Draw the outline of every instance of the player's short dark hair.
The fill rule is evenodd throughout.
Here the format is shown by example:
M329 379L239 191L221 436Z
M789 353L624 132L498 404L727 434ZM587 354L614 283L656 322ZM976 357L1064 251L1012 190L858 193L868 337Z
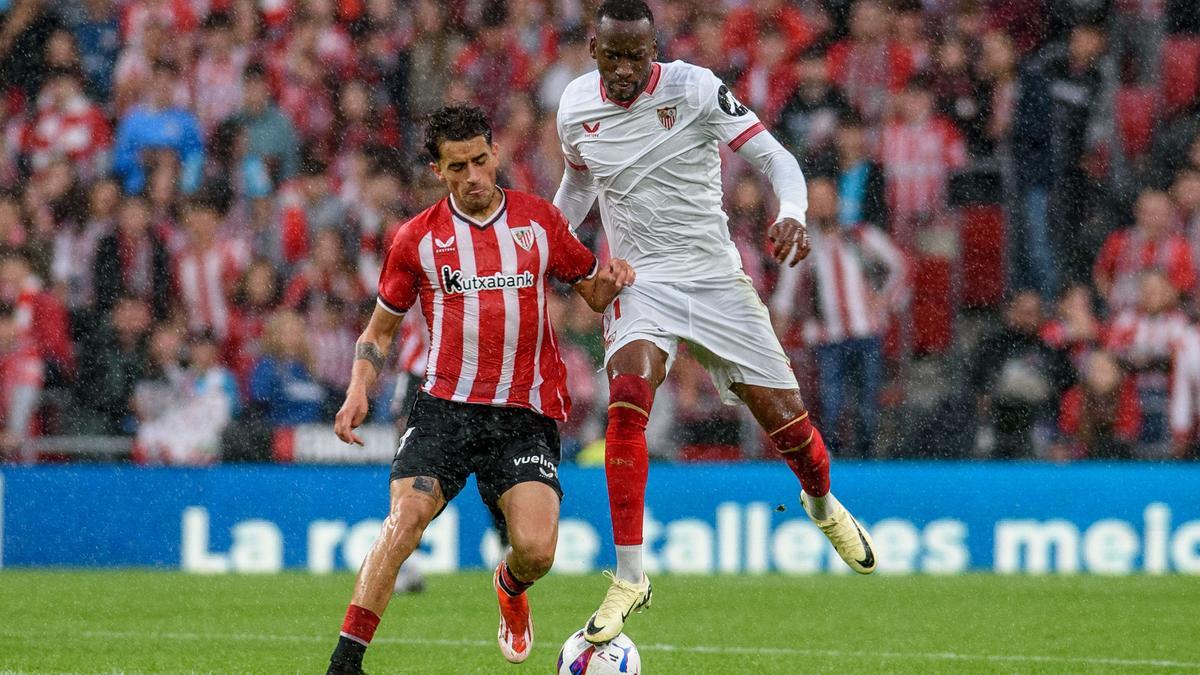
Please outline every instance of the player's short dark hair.
M425 148L431 159L436 163L440 158L440 145L447 141L465 141L483 135L488 144L492 144L492 129L486 114L478 107L462 103L442 107L433 113L428 119L424 137Z
M653 26L654 20L650 7L642 0L605 0L597 10L596 19L597 25L606 17L616 21L633 21L648 20Z

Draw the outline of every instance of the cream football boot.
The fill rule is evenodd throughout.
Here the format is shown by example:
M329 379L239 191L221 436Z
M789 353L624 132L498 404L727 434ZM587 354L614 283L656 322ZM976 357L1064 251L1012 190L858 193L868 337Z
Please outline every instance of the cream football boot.
M839 555L851 569L860 574L870 574L876 569L876 563L872 539L845 507L830 494L827 494L829 519L819 520L812 515L809 495L802 491L800 499L802 505L812 521L827 537Z
M617 577L610 572L603 572L612 582L604 600L597 611L589 619L584 630L585 639L594 644L608 643L622 632L625 621L632 612L643 610L651 605L652 589L648 577L643 575L642 584L633 584Z

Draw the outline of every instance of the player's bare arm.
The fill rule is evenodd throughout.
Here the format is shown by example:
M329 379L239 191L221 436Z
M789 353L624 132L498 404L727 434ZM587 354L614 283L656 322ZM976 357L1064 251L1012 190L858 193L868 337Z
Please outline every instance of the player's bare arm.
M363 441L354 431L364 421L369 410L368 392L377 380L403 317L377 306L366 328L357 341L350 383L348 387L345 401L335 418L334 432L343 442L363 445Z
M595 275L574 284L573 288L588 304L591 309L596 312L603 312L621 292L624 288L633 284L637 274L632 267L624 259L613 259L599 267Z

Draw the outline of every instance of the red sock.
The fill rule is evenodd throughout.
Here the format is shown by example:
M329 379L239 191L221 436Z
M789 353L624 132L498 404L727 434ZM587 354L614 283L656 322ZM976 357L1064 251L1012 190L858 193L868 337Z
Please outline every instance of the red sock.
M771 433L771 437L791 470L798 478L805 492L811 496L820 497L828 493L830 488L829 468L830 460L826 446L820 433L811 423L807 411L802 416Z
M523 593L534 584L531 582L526 582L519 579L512 573L506 561L502 561L499 566L498 575L498 581L502 590L512 598Z
M645 435L649 412L653 402L653 391L646 379L633 375L619 375L610 382L610 401L606 434L605 455L606 476L615 545L641 545L643 538L643 521L645 490L648 472L648 453Z
M363 607L353 604L349 604L343 623L341 632L342 636L355 641L365 646L370 644L381 618L373 612Z

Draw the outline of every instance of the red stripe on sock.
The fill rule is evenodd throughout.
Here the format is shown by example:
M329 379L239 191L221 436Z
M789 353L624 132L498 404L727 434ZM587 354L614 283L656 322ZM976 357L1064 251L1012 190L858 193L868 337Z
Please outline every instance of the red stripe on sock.
M648 473L648 452L645 435L649 412L653 401L653 391L649 383L643 378L631 375L618 375L610 383L610 399L609 418L606 433L605 456L606 475L615 545L640 545L643 540L643 522L645 491Z
M499 575L499 579L501 587L508 595L513 596L519 595L524 592L533 585L533 582L526 582L519 579L513 574L506 561L500 563Z
M342 633L364 644L370 644L381 618L373 612L363 607L353 604L349 604L342 626Z
M784 428L772 437L787 464L799 480L805 492L812 496L819 497L828 493L830 488L830 479L829 474L830 458L822 436L807 417Z

